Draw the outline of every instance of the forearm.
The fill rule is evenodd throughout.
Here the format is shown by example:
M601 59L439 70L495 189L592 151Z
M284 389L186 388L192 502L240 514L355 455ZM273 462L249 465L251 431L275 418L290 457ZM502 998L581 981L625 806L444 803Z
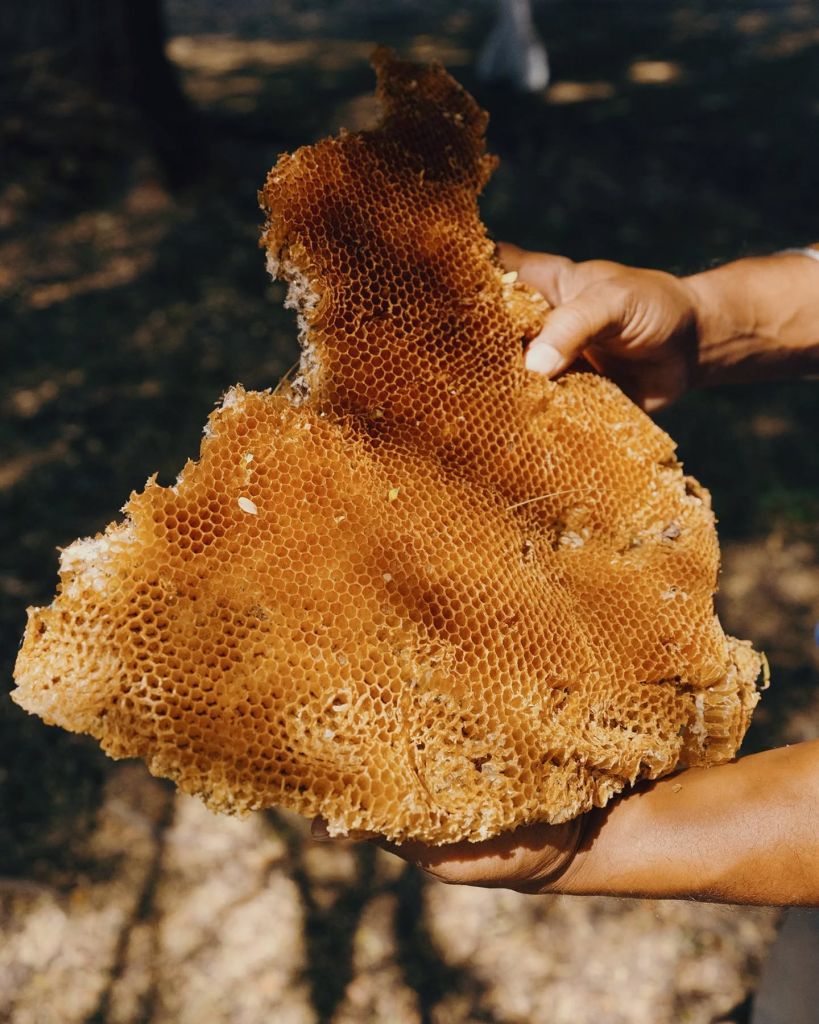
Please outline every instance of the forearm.
M737 382L819 373L819 261L800 254L782 254L773 256L744 259L682 280L693 294L697 320L698 358L695 382L703 385Z
M773 905L819 905L819 740L746 757L739 761L709 769L692 769L662 780L592 816L585 843L555 888L562 893L700 899L713 901Z

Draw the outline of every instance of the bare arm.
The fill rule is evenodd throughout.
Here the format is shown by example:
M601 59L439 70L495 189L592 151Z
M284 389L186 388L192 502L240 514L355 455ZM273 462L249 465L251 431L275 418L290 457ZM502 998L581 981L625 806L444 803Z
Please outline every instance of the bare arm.
M697 383L705 384L766 379L776 376L796 376L819 372L819 261L800 254L786 254L741 260L707 272L683 279L695 297L698 341Z
M485 843L430 847L413 842L389 849L445 882L514 889L530 893L600 894L662 898L689 898L721 902L770 905L819 905L819 740L761 753L711 769L691 769L646 786L587 816L580 848L572 859L571 831L568 826L528 826Z
M581 354L622 386L647 412L662 408L692 386L819 372L819 261L798 253L745 259L683 279L661 271L637 269L606 261L575 263L563 257L526 252L513 246L502 246L504 264L518 271L522 279L541 291L554 308L542 332L527 350L527 367L551 376L561 372Z

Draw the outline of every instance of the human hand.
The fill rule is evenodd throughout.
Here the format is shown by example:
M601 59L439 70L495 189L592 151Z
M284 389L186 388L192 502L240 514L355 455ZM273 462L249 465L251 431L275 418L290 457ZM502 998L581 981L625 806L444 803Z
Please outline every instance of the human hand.
M560 880L570 871L582 837L584 818L578 818L559 825L537 824L523 826L486 841L475 843L466 841L440 846L433 846L411 841L398 845L381 843L385 849L420 868L427 874L442 882L490 888L505 888L528 894L537 894L559 891Z
M393 845L372 834L357 834L347 839L369 839L443 882L514 890L524 893L600 894L632 897L700 899L740 904L819 906L819 739L757 754L710 768L691 768L653 782L644 782L606 805L563 825L530 824L482 843L463 842L436 847L413 841ZM314 820L312 832L315 839L330 839L322 819Z
M526 355L526 367L553 377L582 355L596 369L610 377L648 413L670 404L692 385L697 356L696 293L685 281L665 272L627 267L613 262L598 260L575 263L565 257L529 252L504 242L500 247L500 260L507 269L518 271L519 279L539 291L553 308L541 333L530 343Z
M357 834L354 839L370 839L389 852L418 867L427 874L442 882L492 888L502 887L529 894L560 891L559 882L570 872L583 835L585 816L559 825L539 824L527 825L489 840L475 843L467 841L435 846L416 841L393 844L373 835ZM329 839L325 823L318 817L313 821L311 833L314 839Z

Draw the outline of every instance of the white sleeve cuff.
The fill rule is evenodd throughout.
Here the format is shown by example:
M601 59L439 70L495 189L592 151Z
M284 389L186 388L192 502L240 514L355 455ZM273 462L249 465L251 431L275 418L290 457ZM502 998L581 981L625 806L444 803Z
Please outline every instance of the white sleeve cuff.
M790 248L782 250L778 253L782 255L791 254L803 255L813 259L819 261L819 248L809 247L800 248Z

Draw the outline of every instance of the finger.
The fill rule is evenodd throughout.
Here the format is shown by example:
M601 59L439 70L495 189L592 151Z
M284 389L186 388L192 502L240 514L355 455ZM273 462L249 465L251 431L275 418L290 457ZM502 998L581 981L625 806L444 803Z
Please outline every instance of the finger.
M443 882L492 887L502 886L523 889L531 885L536 885L555 871L567 866L576 851L582 827L580 818L557 826L542 824L523 826L512 832L502 834L492 839L476 843L466 841L434 847L414 840L399 844L381 843L383 848L420 868L433 877Z
M496 244L496 251L499 261L507 271L519 271L522 262L526 254L525 250L511 243L501 241Z
M497 247L500 260L507 271L516 271L520 280L535 289L553 306L559 305L567 296L563 293L562 283L568 269L576 265L566 257L545 253L535 253L520 248L510 243L500 242Z
M603 286L588 288L575 299L557 307L548 315L543 330L531 343L525 354L526 368L550 377L559 374L580 356L589 344L620 333L624 327L628 313L620 290Z

